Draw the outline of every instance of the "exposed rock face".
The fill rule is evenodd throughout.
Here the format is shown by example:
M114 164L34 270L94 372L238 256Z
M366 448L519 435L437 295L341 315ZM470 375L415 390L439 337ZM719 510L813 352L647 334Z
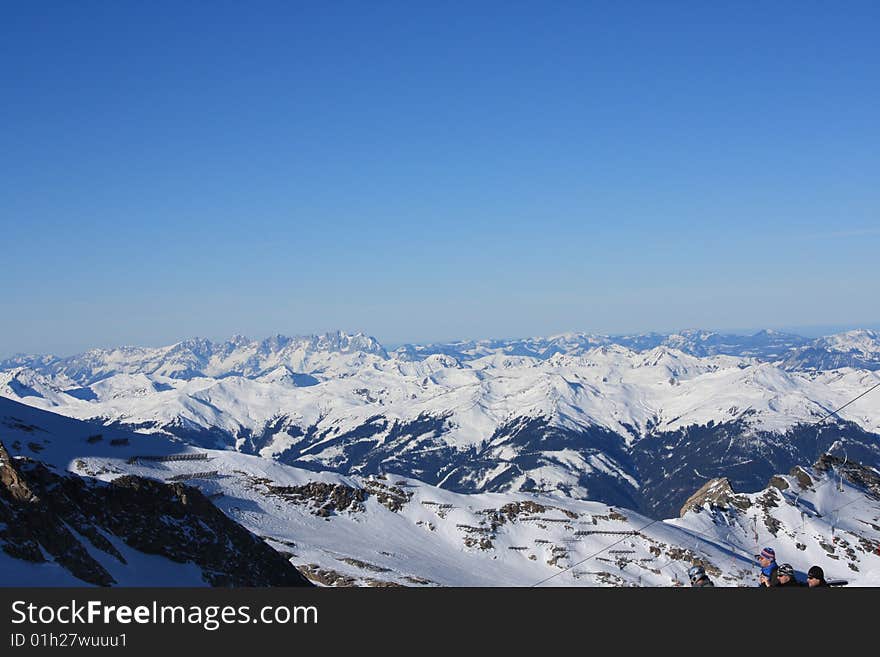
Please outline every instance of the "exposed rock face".
M833 472L856 486L863 488L874 498L880 499L880 474L874 469L844 458L837 457L826 453L821 456L814 465L815 470L826 473Z
M263 487L267 494L274 495L294 504L309 505L316 516L327 517L346 511L352 513L364 512L366 508L364 504L369 497L373 497L391 511L399 512L412 496L412 492L408 492L397 486L384 483L377 477L366 481L363 488L356 488L342 484L333 484L314 481L298 486L274 486L268 480L251 478L251 486L256 488Z
M796 466L790 470L789 475L795 478L800 488L806 490L813 490L814 483L812 478L801 466Z
M27 487L13 466L12 458L6 450L4 445L0 441L0 490L5 490L13 499L24 502L34 501L34 495Z
M324 517L348 510L354 512L364 510L363 502L367 499L367 491L340 484L331 484L314 481L307 484L298 486L267 486L267 492L297 504L312 505L315 509L314 514Z
M167 484L135 476L123 476L108 484L71 475L57 475L41 463L27 459L12 460L0 442L0 548L13 557L37 563L46 561L45 553L78 578L90 584L107 586L117 583L103 566L88 553L84 541L124 565L125 559L106 536L116 536L133 549L149 554L158 555L179 563L193 562L202 569L204 581L215 586L297 586L310 584L282 555L222 513L198 490L179 483Z
M680 513L680 517L683 517L687 512L701 509L707 503L713 506L722 507L735 500L736 494L727 478L716 478L708 481L688 499L682 507Z
M727 478L716 478L708 481L687 500L681 509L679 517L684 517L688 511L700 511L706 504L721 509L731 504L741 509L748 508L751 504L747 497L736 493ZM854 462L824 453L813 466L818 471L824 473L832 472L857 486L864 488L868 494L880 500L880 475L873 469ZM760 507L767 509L778 506L779 499L773 488L782 491L789 489L789 483L781 476L774 475L769 480L767 489L757 502ZM789 475L794 477L802 489L812 490L814 482L808 473L799 466L791 469ZM775 534L776 527L771 527L770 531Z
M329 568L324 568L316 564L308 564L301 566L303 571L311 580L326 586L335 587L353 587L358 586L381 587L401 587L404 585L391 581L381 580L370 577L364 577L360 578L349 576ZM415 583L430 583L430 580L421 580Z
M40 475L49 474L45 467L31 462L24 462L24 466L14 463L0 442L0 548L12 557L38 563L46 561L43 551L49 554L59 564L83 581L102 586L110 585L115 582L102 565L92 558L84 547L53 511L48 506L48 496L34 494L36 489L43 492L40 483L29 481L28 473L36 470ZM97 531L90 525L81 523L81 517L70 517L70 526L86 535L96 535ZM105 539L99 535L103 542L99 547L108 552Z

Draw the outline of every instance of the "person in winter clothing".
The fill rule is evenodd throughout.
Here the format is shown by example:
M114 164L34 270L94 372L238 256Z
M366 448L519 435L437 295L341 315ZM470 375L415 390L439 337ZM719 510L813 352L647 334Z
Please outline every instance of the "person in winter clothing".
M780 565L777 570L777 576L778 582L777 586L784 587L800 587L805 585L795 578L795 572L791 564L785 563Z
M807 577L807 585L812 588L821 587L828 587L829 585L825 579L823 570L819 565L814 565L809 569Z
M714 587L714 584L707 574L703 566L699 565L695 565L690 568L688 572L692 587Z
M759 586L773 587L778 585L778 580L777 576L778 566L776 562L775 551L772 547L765 547L760 554L754 556L761 566L761 574L759 577L760 581Z

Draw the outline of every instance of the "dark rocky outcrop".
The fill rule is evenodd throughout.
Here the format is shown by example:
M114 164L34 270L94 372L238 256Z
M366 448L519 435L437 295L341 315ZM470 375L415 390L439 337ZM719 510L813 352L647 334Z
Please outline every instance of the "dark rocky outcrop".
M880 467L880 445L876 435L846 421L796 425L781 433L755 429L751 418L757 412L746 409L734 421L687 426L671 431L660 430L658 422L649 422L645 429L625 426L619 434L598 426L559 428L549 416L513 416L482 441L460 448L446 442L444 437L453 427L450 413L424 413L410 420L393 419L380 414L367 418L361 425L343 432L314 425L299 428L290 417L275 418L258 437L220 433L195 437L180 427L166 426L162 429L192 443L231 446L244 439L243 451L255 451L279 432L285 432L293 439L290 447L276 457L282 463L309 470L360 476L385 473L414 478L458 493L523 492L569 495L635 510L657 519L677 515L683 504L709 478L726 477L736 491L760 490L775 473L787 472L796 465L811 463L832 447L845 448L851 460ZM567 481L542 482L538 473L547 467L568 475ZM599 467L578 468L569 462L573 452L586 463Z
M46 554L76 577L90 584L108 586L117 583L108 571L90 554L85 542L117 562L125 564L125 560L108 537L115 537L137 551L163 557L178 563L193 563L200 567L205 581L214 586L298 586L310 584L282 555L217 509L199 490L179 483L168 484L132 475L120 477L109 483L54 472L38 461L24 458L13 460L0 442L0 548L12 557L38 563L47 561Z
M103 566L91 557L86 549L68 528L63 519L58 517L48 505L49 498L59 492L46 490L40 479L45 480L48 472L44 466L28 461L21 464L14 463L2 443L0 443L0 548L12 557L35 563L46 562L45 552L56 562L81 580L97 585L106 586L115 582ZM84 535L96 533L92 527L81 525L80 519L72 516L70 526L84 530ZM35 481L29 475L36 469L41 476Z
M414 493L383 482L384 475L378 475L365 480L363 488L357 488L343 484L312 481L302 485L282 486L273 485L270 479L253 477L242 471L235 471L245 477L250 487L267 495L275 496L291 503L310 507L313 514L327 518L342 512L359 513L366 510L365 503L368 498L373 497L392 512L399 512L409 501Z
M743 505L743 500L738 499L736 494L727 478L716 478L708 481L687 500L682 507L679 516L680 517L691 511L698 511L708 504L710 507L723 508L731 503L735 503L739 506ZM744 499L745 504L749 502Z
M329 587L348 587L363 586L384 588L389 587L401 587L405 585L392 581L376 579L372 577L355 577L341 573L333 569L322 567L315 563L300 565L301 570L305 573L310 580ZM430 583L430 580L418 580L413 583Z
M793 426L783 433L756 430L743 420L719 424L694 425L672 432L657 432L636 442L632 448L637 470L636 478L640 483L640 505L632 507L654 518L669 517L678 513L683 503L710 478L727 478L733 489L739 491L761 490L774 475L790 471L795 466L814 462L831 449L837 454L845 449L851 461L880 467L880 445L877 435L865 431L852 422L826 422L820 426L803 425Z
M813 467L818 471L826 474L831 473L843 478L853 485L865 490L868 495L876 499L880 499L880 473L875 469L867 467L855 461L825 453L816 462Z

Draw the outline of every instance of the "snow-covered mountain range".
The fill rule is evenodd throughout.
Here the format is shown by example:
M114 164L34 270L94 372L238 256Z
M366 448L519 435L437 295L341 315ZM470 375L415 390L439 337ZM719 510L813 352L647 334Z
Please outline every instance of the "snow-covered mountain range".
M545 360L557 354L580 356L600 346L617 345L639 353L665 346L696 357L724 355L752 358L767 362L782 361L786 369L833 369L847 366L873 370L880 369L880 332L860 329L814 339L766 329L751 335L722 334L708 330L690 329L670 334L652 333L615 336L579 333L521 339L479 340L415 345L407 344L388 352L376 339L361 333L349 334L339 331L317 336L289 337L278 335L262 340L252 340L239 335L220 343L198 337L160 348L124 347L112 349L95 349L69 357L21 354L0 361L0 370L26 367L48 375L65 377L66 381L87 385L118 373L144 373L183 379L237 375L253 378L266 375L281 366L297 372L321 368L321 354L370 354L386 360L419 361L433 355L448 355L462 362L490 355L525 356Z
M173 441L121 432L106 440L90 425L0 399L0 586L93 585L214 586L305 586L311 583L282 555L218 509L204 494L171 478L167 482L155 477L142 477L132 473L103 481L86 473L69 473L87 462L70 457L76 454L115 458L126 451L152 450L153 454L180 448Z
M864 329L815 340L768 331L749 336L727 336L705 331L616 337L575 334L525 340L463 342L386 350L373 337L340 333L296 338L278 336L257 342L239 337L220 343L194 339L166 347L93 350L74 357L20 356L0 363L0 396L100 425L175 436L199 447L234 450L306 469L350 475L389 474L413 478L458 493L526 491L543 492L625 506L658 517L670 514L709 477L726 476L738 490L754 490L774 474L814 460L833 445L867 464L880 465L880 402L868 395L816 427L815 422L880 381L880 334Z
M764 330L750 336L726 334L696 329L690 329L671 334L653 333L614 336L579 333L567 333L554 336L523 339L467 341L421 345L405 345L395 350L394 354L400 358L420 359L433 354L446 354L461 360L466 360L492 354L518 355L546 359L558 353L570 355L581 355L599 346L618 345L637 352L649 350L659 347L669 347L694 356L728 355L750 357L768 361L778 360L785 354L797 348L811 344L810 340L796 335L769 330ZM843 341L838 345L842 350L847 348Z
M40 508L64 514L81 557L69 544L45 532L23 537L37 545L26 551L22 536L0 522L0 571L25 585L120 582L204 583L225 575L209 569L217 537L202 538L206 517L217 527L221 523L202 507L208 499L232 521L263 540L262 548L233 526L221 530L247 543L247 551L269 564L264 546L272 547L315 583L322 585L407 586L673 586L687 583L687 568L701 562L718 586L754 586L759 570L752 556L765 545L774 546L780 562L791 562L802 580L808 567L821 564L829 579L844 579L852 586L880 586L880 473L835 456L825 456L814 464L771 479L756 493L735 492L726 479L708 481L671 520L653 520L626 508L543 493L457 493L414 479L387 475L365 476L316 472L229 450L195 449L177 438L138 434L115 427L96 434L94 425L0 398L0 440L13 458L0 461L0 515L22 487L18 477L41 492ZM146 492L132 506L95 507L94 491L111 490L129 493L133 481ZM153 499L166 489L193 511L179 511L175 502ZM119 513L142 513L138 520L116 517ZM205 542L205 550L193 550L193 537ZM145 533L132 532L131 524L143 526ZM147 531L152 517L156 532Z

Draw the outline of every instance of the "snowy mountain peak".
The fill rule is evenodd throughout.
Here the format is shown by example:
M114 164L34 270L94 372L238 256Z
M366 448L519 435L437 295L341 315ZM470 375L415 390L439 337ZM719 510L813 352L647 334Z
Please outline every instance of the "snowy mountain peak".
M131 584L175 582L260 585L296 583L276 581L291 564L312 580L330 586L372 585L533 586L552 578L552 586L686 586L688 569L696 563L703 565L717 586L756 586L760 569L753 558L757 546L773 546L780 561L792 564L800 581L812 565L822 566L829 580L847 580L850 586L880 585L880 526L880 475L848 458L821 457L812 468L803 465L782 476L768 470L769 484L737 489L722 476L707 483L680 517L651 520L625 504L566 498L559 489L465 493L399 473L402 462L388 462L388 474L322 472L254 455L189 446L161 435L150 436L81 422L0 399L0 424L8 454L0 447L0 506L0 548L0 570L29 586L64 583ZM158 538L161 553L174 563L157 564L138 580L138 545ZM32 493L52 504L50 522L37 522L27 497ZM609 475L613 461L600 453L577 463L580 471L602 470ZM162 513L185 494L188 502L170 525ZM70 527L85 549L71 553L71 540L60 540ZM124 503L116 510L103 493L112 485ZM523 418L516 424L527 433L536 418ZM556 459L576 459L572 450L556 450ZM423 437L429 420L425 416L414 430ZM263 540L243 535L234 522Z
M829 350L856 353L865 357L869 357L880 353L880 332L867 329L858 329L837 334L825 337L819 342Z
M638 353L631 349L618 344L609 344L607 345L599 346L589 352L591 355L600 354L604 356L616 356L626 358L630 358Z
M326 333L321 336L317 336L316 347L321 350L333 351L337 351L345 353L356 352L370 353L385 358L389 357L384 348L376 339L361 332L353 334L348 334L340 331Z
M4 372L0 372L0 396L25 399L43 399L53 403L59 397L67 399L60 387L38 372L32 369L24 367L20 367Z
M823 337L789 351L784 356L784 364L788 369L817 370L837 369L847 367L874 370L880 369L880 332L866 329L858 329Z
M457 359L445 354L433 354L425 359L425 364L432 366L446 368L453 368L458 369L463 367L462 363Z
M173 346L172 349L187 350L195 352L210 353L213 347L213 345L211 341L207 339L198 337L194 337L182 341Z
M680 331L676 334L669 336L670 340L678 338L691 339L695 339L703 341L707 340L719 334L717 332L696 328L688 328Z
M276 334L265 339L260 342L257 350L260 354L267 355L279 352L290 344L294 340L291 338L280 334Z

